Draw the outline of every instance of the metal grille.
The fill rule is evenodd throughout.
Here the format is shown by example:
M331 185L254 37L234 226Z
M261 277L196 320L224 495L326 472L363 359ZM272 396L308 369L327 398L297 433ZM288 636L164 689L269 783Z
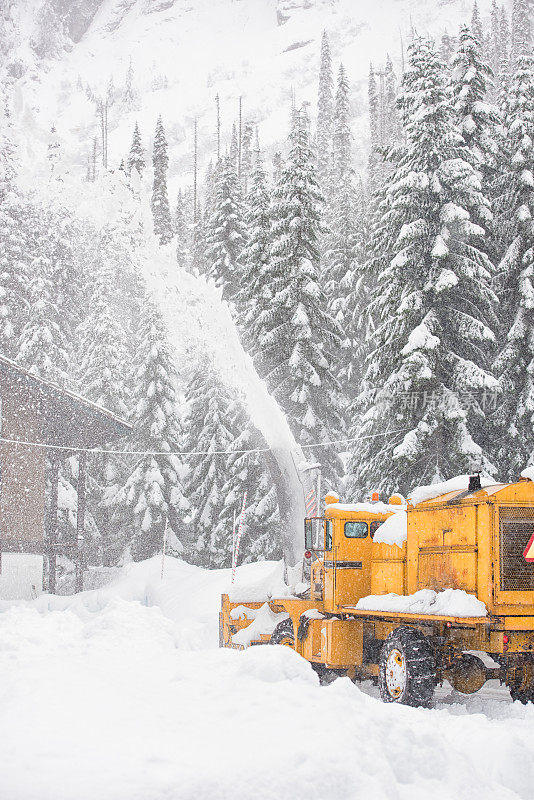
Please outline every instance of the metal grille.
M525 591L534 590L534 563L529 563L524 560L523 553L534 531L534 508L502 508L500 516L500 560L501 568L500 587L501 591Z

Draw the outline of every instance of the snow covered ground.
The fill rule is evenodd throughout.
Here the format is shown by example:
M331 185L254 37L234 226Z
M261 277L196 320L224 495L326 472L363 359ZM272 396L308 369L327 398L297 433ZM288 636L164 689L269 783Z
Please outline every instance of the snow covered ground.
M447 686L438 691L434 710L382 705L370 683L358 686L343 678L323 688L307 663L285 647L263 647L241 652L216 649L219 593L228 586L229 571L205 571L168 558L163 581L158 558L126 568L109 586L74 597L41 597L37 601L3 605L0 615L0 796L8 800L155 800L175 798L196 800L307 799L336 800L352 798L410 800L494 800L531 799L534 782L534 708L510 702L508 692L495 684L468 698L455 693ZM266 563L240 567L238 579L244 582L277 580L279 565Z

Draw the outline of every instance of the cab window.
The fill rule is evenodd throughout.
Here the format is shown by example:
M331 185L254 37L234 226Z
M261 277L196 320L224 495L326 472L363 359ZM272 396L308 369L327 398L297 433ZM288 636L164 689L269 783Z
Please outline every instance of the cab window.
M323 550L323 518L309 518L305 520L305 548L308 550Z
M325 520L325 550L332 550L332 531L333 525L332 520Z
M312 549L313 545L313 540L312 519L305 519L305 549L308 550Z
M367 522L361 521L353 521L349 522L346 522L344 528L345 536L348 538L365 538L368 533L368 527Z
M376 521L371 522L370 525L370 534L373 539L375 534L375 533L382 523L382 521L374 520Z

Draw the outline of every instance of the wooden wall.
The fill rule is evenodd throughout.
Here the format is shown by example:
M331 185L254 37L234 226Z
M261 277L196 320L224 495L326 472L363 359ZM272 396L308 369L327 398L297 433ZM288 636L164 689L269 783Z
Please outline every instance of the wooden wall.
M5 552L21 551L39 553L44 553L45 493L45 450L0 442L0 549ZM37 441L42 440L41 427L41 414L29 388L0 372L1 424L1 437Z

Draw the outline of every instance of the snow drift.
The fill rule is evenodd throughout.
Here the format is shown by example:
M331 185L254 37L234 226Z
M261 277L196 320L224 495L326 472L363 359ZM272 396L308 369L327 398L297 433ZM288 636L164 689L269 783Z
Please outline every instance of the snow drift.
M531 800L534 777L534 708L511 703L508 692L491 685L470 698L438 688L436 709L428 710L381 704L372 685L357 686L344 677L323 688L308 663L286 647L255 647L243 652L217 649L217 622L220 591L229 587L229 570L208 572L169 558L161 581L161 559L155 558L117 571L112 584L70 598L45 596L36 601L5 605L0 616L0 692L2 697L0 767L1 796L13 800L251 800L354 800L365 796L374 800L461 800ZM276 563L239 567L237 579L256 584L277 575Z

